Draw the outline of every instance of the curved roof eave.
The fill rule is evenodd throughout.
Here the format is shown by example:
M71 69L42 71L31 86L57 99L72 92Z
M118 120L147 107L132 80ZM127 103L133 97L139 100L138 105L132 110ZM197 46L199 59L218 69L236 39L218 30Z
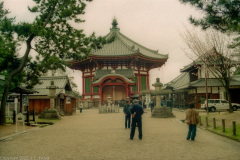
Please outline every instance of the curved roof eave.
M124 76L120 74L109 74L107 75L106 75L102 77L98 80L92 83L93 84L98 84L107 77L111 77L115 76L116 77L120 77L124 79L127 83L134 83L134 84L136 83L130 80Z

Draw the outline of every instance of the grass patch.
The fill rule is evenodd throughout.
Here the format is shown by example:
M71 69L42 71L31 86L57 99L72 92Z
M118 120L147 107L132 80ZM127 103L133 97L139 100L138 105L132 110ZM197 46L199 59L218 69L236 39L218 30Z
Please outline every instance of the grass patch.
M199 125L200 128L208 128L206 129L212 132L223 136L232 139L239 141L240 141L240 125L238 121L236 124L236 135L233 135L232 122L232 120L225 119L225 132L222 131L222 119L220 118L218 113L216 114L202 115L201 118L202 125L201 126ZM216 118L216 129L213 128L213 118ZM206 117L208 117L208 126L206 126ZM229 113L224 113L221 115L226 115Z

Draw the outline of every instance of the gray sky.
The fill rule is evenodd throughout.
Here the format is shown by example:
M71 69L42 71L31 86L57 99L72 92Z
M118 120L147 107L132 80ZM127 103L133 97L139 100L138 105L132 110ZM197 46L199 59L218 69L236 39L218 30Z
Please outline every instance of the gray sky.
M114 17L117 19L120 32L136 42L150 49L157 50L162 54L169 54L169 58L166 64L159 69L155 69L150 72L150 85L155 82L156 78L159 77L162 83L166 83L172 80L180 74L180 70L183 66L188 65L191 61L182 50L187 47L180 36L180 34L184 32L184 25L190 29L194 29L188 20L190 15L197 17L201 17L201 12L196 10L191 6L182 4L177 0L93 0L92 2L88 3L83 17L86 21L85 23L79 24L75 27L83 29L86 34L89 35L93 32L95 32L97 36L103 36L109 33L112 21ZM16 16L17 21L22 21L22 20L30 22L34 19L34 15L30 14L27 9L27 5L31 5L34 3L30 0L4 0L5 8L11 9L12 15ZM76 71L68 71L69 74L74 76L80 92L82 92L81 87L81 73Z

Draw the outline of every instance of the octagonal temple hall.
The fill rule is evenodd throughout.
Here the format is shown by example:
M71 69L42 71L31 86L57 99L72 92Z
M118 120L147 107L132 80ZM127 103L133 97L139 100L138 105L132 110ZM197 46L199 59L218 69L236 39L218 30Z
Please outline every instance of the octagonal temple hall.
M149 79L149 72L151 69L160 67L168 60L168 55L160 54L157 50L152 50L141 45L127 37L120 32L120 28L118 28L116 19L114 19L112 23L112 27L109 33L105 36L107 40L111 40L111 42L106 44L100 49L94 50L90 53L89 57L85 59L80 61L74 60L69 63L73 64L69 68L83 71L82 72L82 87L83 99L100 100L102 105L104 101L106 101L108 96L110 95L113 101L118 101L134 95L138 93L143 90L147 90L150 88Z

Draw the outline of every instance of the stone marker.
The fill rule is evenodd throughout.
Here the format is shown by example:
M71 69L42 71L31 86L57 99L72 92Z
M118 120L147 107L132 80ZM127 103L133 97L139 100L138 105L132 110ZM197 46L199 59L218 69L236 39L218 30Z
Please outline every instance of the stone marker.
M160 80L161 79L157 78L155 83L152 85L155 87L156 97L156 105L153 110L152 113L152 117L159 118L164 118L175 117L171 111L171 109L165 105L162 107L161 108L161 103L160 105L162 99L161 94L161 88L163 85L160 81Z

